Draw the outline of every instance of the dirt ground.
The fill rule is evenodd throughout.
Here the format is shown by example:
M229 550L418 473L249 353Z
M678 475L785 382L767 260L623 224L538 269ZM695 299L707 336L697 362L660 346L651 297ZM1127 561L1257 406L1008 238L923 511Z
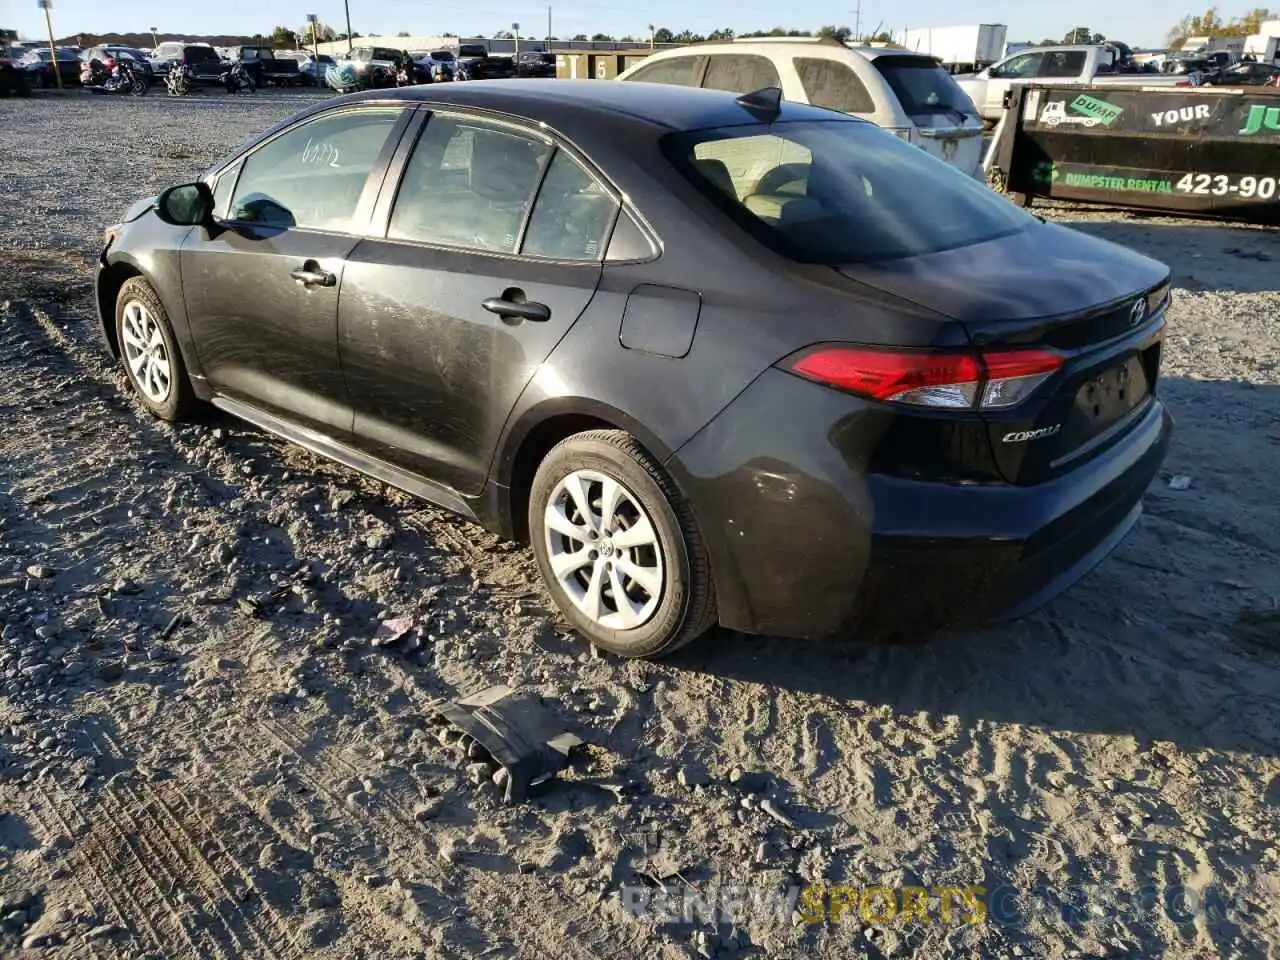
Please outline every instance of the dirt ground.
M1110 559L1052 606L1018 624L900 647L800 643L717 632L662 665L596 657L562 630L537 583L531 556L433 508L223 416L176 429L144 415L96 338L90 290L100 231L130 200L186 178L294 105L267 97L207 105L84 99L0 101L0 703L0 955L196 958L859 956L986 957L1275 957L1280 949L1280 547L1280 237L1263 230L1059 207L1045 215L1168 261L1177 279L1161 390L1178 423L1166 469L1145 497L1145 519ZM438 736L428 705L495 683L533 690L589 747L562 781L532 803L507 807ZM808 886L985 887L987 920L899 918L857 898L840 923L818 922L784 894ZM742 911L733 923L628 914L636 890L688 896L730 886L784 893L781 911ZM392 647L371 643L380 620L410 615L416 629Z

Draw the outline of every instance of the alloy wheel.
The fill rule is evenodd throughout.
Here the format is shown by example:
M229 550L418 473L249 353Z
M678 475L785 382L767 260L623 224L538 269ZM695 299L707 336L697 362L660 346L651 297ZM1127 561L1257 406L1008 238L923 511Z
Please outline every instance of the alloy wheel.
M137 300L131 300L125 305L122 315L121 331L125 358L132 377L141 392L153 403L162 404L167 400L172 387L172 367L166 344L158 322L148 308Z
M651 620L661 601L666 578L663 555L654 524L632 492L616 480L598 471L582 470L570 472L555 487L544 511L544 532L550 565L559 584L579 611L606 630L632 630Z

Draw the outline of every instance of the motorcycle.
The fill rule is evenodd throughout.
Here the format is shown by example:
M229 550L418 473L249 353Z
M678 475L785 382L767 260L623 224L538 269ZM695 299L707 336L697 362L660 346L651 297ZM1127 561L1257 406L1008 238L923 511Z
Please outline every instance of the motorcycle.
M411 78L409 69L402 67L396 71L396 87L405 87L415 84L415 80Z
M256 83L251 73L239 62L232 64L229 70L221 75L220 79L229 95L244 91L253 94L256 90Z
M193 84L193 74L189 66L183 62L178 62L172 65L166 77L166 86L171 96L185 96L191 91Z
M104 93L125 93L135 96L145 95L149 88L149 81L139 68L129 61L110 58L99 60L95 58L85 63L81 70L80 78L82 87L93 92Z

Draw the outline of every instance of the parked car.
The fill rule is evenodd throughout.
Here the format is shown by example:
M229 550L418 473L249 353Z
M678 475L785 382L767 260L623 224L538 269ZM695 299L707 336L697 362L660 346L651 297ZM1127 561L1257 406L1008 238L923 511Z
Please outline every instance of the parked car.
M24 73L28 87L39 89L52 88L59 84L54 72L55 64L53 54L48 48L28 50L18 62L18 69ZM78 86L81 66L77 53L64 48L57 48L56 71L61 75L61 83L63 87Z
M435 50L420 58L416 61L422 71L426 73L428 79L433 80L438 76L450 81L455 78L457 64L453 53L448 50Z
M456 76L470 80L491 79L504 79L516 76L516 67L512 57L492 55L483 44L461 44L456 57Z
M985 120L996 123L1003 114L1005 102L1013 86L1022 83L1039 82L1150 85L1172 85L1175 80L1157 74L1128 72L1119 69L1124 53L1111 43L1041 47L1019 52L976 74L956 77L956 81L975 103Z
M1280 66L1272 63L1258 62L1242 62L1230 67L1219 74L1209 77L1203 82L1207 85L1222 86L1275 86L1280 75Z
M555 54L540 52L523 52L516 59L516 67L517 75L523 77L534 77L553 78L557 76L556 58Z
M735 630L814 638L849 632L915 637L940 626L1023 614L1047 602L1103 559L1131 529L1166 453L1172 423L1157 393L1171 271L1137 252L1032 216L947 164L867 122L760 92L743 95L662 84L524 80L422 86L329 99L274 127L192 182L138 202L107 232L95 289L103 335L145 408L165 420L192 415L200 399L513 538L529 540L549 593L579 634L621 656L657 656L695 638L716 621Z
M83 63L96 59L103 62L108 59L127 60L138 67L149 83L154 79L154 73L150 59L141 50L123 45L109 44L104 44L82 50L78 59Z
M19 51L8 50L0 52L0 97L11 96L27 96L30 92L29 80L25 71L20 68L14 55Z
M768 87L780 87L786 100L828 108L870 121L974 177L982 178L983 124L973 104L936 59L899 50L868 47L849 47L834 40L753 39L700 45L657 52L620 74L618 80L665 83L744 93Z
M299 86L302 82L299 62L295 59L276 56L274 50L268 46L241 45L230 50L230 60L240 62L258 87L269 86Z
M206 64L212 62L210 58L224 64L225 60L210 44L202 42L167 41L155 47L150 58L154 76L162 78L167 72L170 64L179 59L185 59L189 66L197 63ZM193 51L199 49L209 53L198 53Z
M355 47L348 57L339 57L337 63L339 67L349 65L355 70L358 86L378 88L394 86L397 59L403 55L402 51L393 48L371 47Z
M336 59L326 54L315 55L304 51L277 51L277 57L287 56L297 60L299 67L299 73L303 84L309 86L322 85L325 81L325 75L328 68L336 64Z

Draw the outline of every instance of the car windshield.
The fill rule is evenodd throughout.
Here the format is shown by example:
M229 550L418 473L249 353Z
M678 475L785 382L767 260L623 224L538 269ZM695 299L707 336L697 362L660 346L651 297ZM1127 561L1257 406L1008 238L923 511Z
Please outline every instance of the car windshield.
M947 72L931 57L890 55L877 57L872 63L891 87L907 114L914 117L942 113L977 117L977 111L969 97Z
M430 53L431 59L444 62L452 62L454 59L453 53L446 51L438 51Z
M839 264L905 258L980 243L1024 230L1035 219L976 180L872 124L852 119L754 124L670 134L661 143L668 159L737 223L763 243L790 259L808 263Z

